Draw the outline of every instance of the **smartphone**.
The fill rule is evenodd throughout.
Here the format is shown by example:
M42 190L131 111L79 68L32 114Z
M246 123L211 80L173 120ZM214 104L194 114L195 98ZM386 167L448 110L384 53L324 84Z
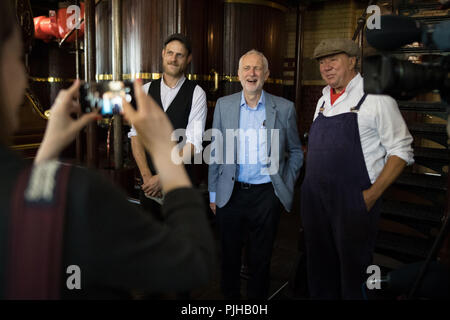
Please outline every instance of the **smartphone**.
M111 117L122 112L123 111L122 98L124 98L128 102L136 109L136 104L134 96L133 83L130 81L103 81L101 82L91 82L83 84L80 88L80 104L83 113L88 113L99 109L99 113L104 117Z

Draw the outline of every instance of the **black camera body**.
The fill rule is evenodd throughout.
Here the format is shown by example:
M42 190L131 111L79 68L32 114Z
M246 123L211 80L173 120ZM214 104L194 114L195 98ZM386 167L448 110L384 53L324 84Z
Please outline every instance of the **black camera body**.
M124 99L132 105L136 110L136 103L134 95L133 83L130 81L104 81L100 82L91 82L83 84L80 88L80 100L81 110L84 114L98 110L100 115L106 118L122 113L123 107L122 99Z
M450 100L450 56L428 56L433 58L434 62L424 62L420 64L398 59L388 52L413 42L419 42L424 45L425 51L437 49L445 51L450 50L450 21L445 21L432 28L422 25L411 17L386 15L381 17L381 29L366 29L367 42L382 53L364 58L364 92L371 94L386 94L400 100L408 100L419 94L433 90L439 90L442 100L449 104Z
M421 93L428 92L432 90L439 90L442 100L450 104L450 56L441 56L437 62L431 63L416 64L408 61L398 59L392 56L384 54L380 54L367 57L364 60L364 89L366 93L373 94L386 94L400 100L408 100Z

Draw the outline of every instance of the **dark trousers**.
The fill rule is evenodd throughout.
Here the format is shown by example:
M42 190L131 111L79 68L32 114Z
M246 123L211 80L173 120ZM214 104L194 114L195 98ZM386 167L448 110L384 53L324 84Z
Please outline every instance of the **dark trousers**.
M139 193L139 198L141 205L144 210L150 214L155 218L160 221L164 221L166 217L163 214L161 209L161 205L157 202L151 199L147 198L142 190L140 190ZM185 165L185 168L190 180L195 188L196 186L197 188L196 180L194 172L194 165ZM155 174L155 173L152 169L152 173Z
M247 249L248 265L250 277L247 284L247 298L252 299L267 299L269 291L270 277L270 264L273 246L278 226L281 208L279 200L275 194L272 184L253 185L245 189L240 183L236 183L230 200L223 208L217 208L216 217L220 235L222 258L222 277L221 281L222 291L225 299L240 299L240 280L241 256L244 240L248 238Z

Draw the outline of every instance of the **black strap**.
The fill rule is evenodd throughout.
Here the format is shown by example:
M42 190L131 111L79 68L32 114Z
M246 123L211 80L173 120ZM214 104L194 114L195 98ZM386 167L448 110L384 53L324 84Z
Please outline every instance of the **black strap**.
M356 107L352 108L352 112L353 110L358 111L359 111L360 108L362 104L365 100L367 96L367 93L365 93L359 101Z
M324 109L324 107L325 101L323 101L322 105L319 109L319 113L322 113Z

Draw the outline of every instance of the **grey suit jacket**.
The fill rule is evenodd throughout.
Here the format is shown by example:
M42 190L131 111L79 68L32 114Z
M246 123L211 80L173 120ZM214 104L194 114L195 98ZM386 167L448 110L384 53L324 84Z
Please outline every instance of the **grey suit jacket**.
M267 150L270 166L276 170L271 170L270 177L276 194L287 211L291 211L294 188L303 160L303 154L298 133L294 104L288 100L264 92L265 96L265 103L267 138ZM237 143L234 143L234 163L227 163L227 144L227 140L226 129L239 129L240 106L242 91L237 93L218 99L215 109L213 123L213 129L217 129L222 132L223 141L222 145L213 135L211 147L211 160L215 157L217 152L222 152L223 163L210 163L208 177L208 190L216 193L216 204L219 208L224 206L230 199L237 176ZM271 129L277 129L276 133Z

